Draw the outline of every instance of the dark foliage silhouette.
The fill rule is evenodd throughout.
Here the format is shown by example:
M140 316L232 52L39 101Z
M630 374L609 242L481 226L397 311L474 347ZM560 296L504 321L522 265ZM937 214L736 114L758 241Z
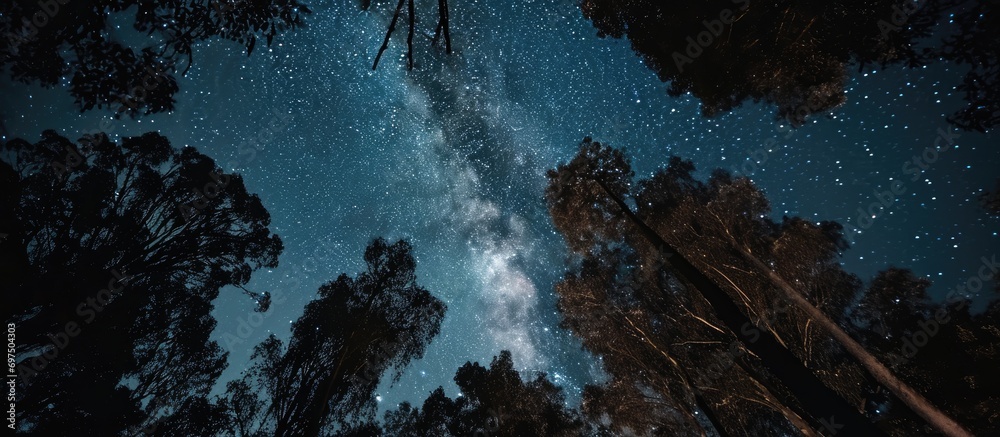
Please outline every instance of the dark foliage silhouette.
M931 282L904 269L890 268L879 273L866 290L859 291L858 308L854 311L852 327L855 335L871 350L908 380L913 381L931 398L944 400L943 405L951 411L959 421L980 434L986 434L1000 426L1000 378L988 370L1000 363L1000 353L995 346L1000 340L1000 303L994 301L981 313L971 312L971 301L961 293L949 294L943 302L935 303L927 292ZM877 389L866 396L865 401L871 413L905 434L927 433L927 429L913 426L915 415L881 390Z
M53 0L49 1L15 0L0 4L0 68L8 69L13 79L26 83L37 83L47 87L64 85L68 77L69 90L81 111L108 107L117 115L126 114L133 116L173 110L178 85L174 73L183 68L180 75L185 75L195 59L193 45L216 37L233 41L245 46L249 56L260 37L270 45L274 37L284 31L303 26L303 17L311 11L297 0L180 0L164 2L145 0L115 0L106 2ZM135 31L151 36L153 43L116 40L107 32L115 15L131 16L130 22Z
M944 39L944 44L938 49L925 49L924 58L929 59L941 58L969 68L969 70L957 89L964 93L967 106L950 116L950 121L963 129L984 132L1000 123L1000 33L996 32L1000 24L1000 10L996 2L984 1L968 1L950 0L948 11L953 14L948 18L956 25L956 30Z
M502 351L500 355L494 358L489 368L484 368L477 363L468 362L456 371L455 380L463 395L454 400L446 396L442 388L436 389L424 402L422 408L416 408L405 402L397 409L386 412L384 430L385 436L461 436L476 435L513 436L561 436L580 435L583 425L576 412L565 407L561 389L548 380L544 374L538 373L526 382L514 368L510 352Z
M304 314L292 325L292 337L287 346L273 335L255 347L250 367L241 380L229 382L226 400L232 407L237 435L311 436L346 429L362 432L374 417L376 407L374 392L383 375L390 373L393 381L398 380L409 361L422 357L427 346L439 330L447 306L416 283L414 260L411 247L405 240L390 244L379 237L365 249L366 270L353 278L344 274L320 287L318 298L307 304Z
M917 67L941 60L972 66L959 88L965 93L968 106L951 117L952 122L965 129L985 130L998 123L998 65L996 24L998 17L995 3L964 0L931 0L919 2L900 0L778 2L774 1L718 0L669 4L653 1L583 0L581 7L584 15L592 22L601 37L628 38L634 51L663 82L669 82L668 92L672 97L690 93L701 102L703 115L710 117L730 110L748 101L775 104L778 117L798 126L810 115L827 112L846 102L844 89L850 70L893 65ZM947 19L954 21L956 29L936 30L934 25Z
M276 266L282 243L268 230L269 216L257 196L247 192L240 176L223 174L210 159L192 147L176 150L160 134L150 133L113 143L103 133L74 143L50 130L35 144L17 138L3 144L0 171L6 184L2 222L9 235L0 242L4 271L2 284L8 320L18 325L18 410L21 424L35 432L60 434L75 429L82 435L112 435L170 417L185 408L195 408L191 397L205 396L225 366L225 353L208 337L215 325L210 304L224 285L245 283L256 268ZM177 207L196 198L204 190L216 190L197 216L187 217Z
M1000 179L998 179L995 188L992 190L983 194L980 199L982 207L991 215L1000 217Z

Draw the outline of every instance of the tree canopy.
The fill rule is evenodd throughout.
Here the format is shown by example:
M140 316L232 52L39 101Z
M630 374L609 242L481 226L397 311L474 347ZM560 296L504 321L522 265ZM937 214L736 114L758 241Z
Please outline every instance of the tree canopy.
M747 101L776 105L778 117L798 126L810 115L828 112L846 102L845 88L850 70L895 65L917 67L941 60L971 67L959 89L965 93L967 106L951 116L951 121L964 129L987 130L1000 119L996 90L1000 80L995 27L998 18L995 3L964 0L901 0L781 2L777 1L717 0L671 4L648 0L629 1L585 0L581 6L584 16L590 20L601 37L627 38L636 53L663 82L669 82L668 93L674 97L689 93L700 101L703 115L709 117L729 111ZM937 26L946 16L958 30Z
M612 380L585 391L584 410L590 417L604 417L618 430L670 429L679 434L756 429L772 433L795 429L808 435L828 431L829 417L816 415L815 393L803 395L770 361L775 358L755 348L772 338L851 408L891 396L872 374L868 363L847 357L845 342L818 326L817 309L863 344L871 344L858 327L871 319L903 329L918 327L919 318L868 317L850 310L860 299L868 308L895 306L900 298L918 307L927 299L926 286L902 270L889 269L874 280L866 292L860 279L842 270L837 259L847 247L840 224L785 217L781 222L772 222L767 198L748 178L737 178L717 169L705 183L694 178L694 164L676 157L651 177L636 182L624 153L586 138L574 159L550 172L546 196L554 224L580 261L556 287L563 325L581 337L586 348L599 356ZM952 405L953 399L904 371L902 377L967 426L989 429L988 425ZM881 413L857 410L886 432L923 429L927 424L894 399L894 411L906 411L904 420L890 421ZM750 320L736 325L710 290L717 286L725 292L723 303L733 304ZM809 304L802 307L777 290L790 284ZM896 360L873 347L866 353L896 369ZM988 391L976 391L976 402L992 402ZM965 330L985 320L963 325ZM897 314L909 314L904 307Z
M500 355L493 358L489 368L485 368L476 363L468 362L457 370L454 380L461 391L461 396L454 400L446 396L441 387L432 392L419 409L404 401L396 410L387 411L385 416L384 436L459 436L476 435L515 436L562 436L579 435L584 429L577 412L566 407L562 390L547 379L545 374L537 373L525 381L514 367L510 351L502 351Z
M282 243L268 228L270 217L257 196L247 192L241 176L224 174L211 159L193 148L175 149L165 137L153 132L112 142L103 134L73 142L50 130L35 144L17 138L2 144L0 169L8 188L1 219L8 234L0 243L3 260L7 320L17 324L18 411L26 428L39 433L81 429L92 435L110 435L139 426L155 418L173 416L192 397L205 396L225 366L226 355L209 336L216 323L209 313L222 286L244 284L256 268L276 266ZM182 205L198 204L199 214L188 215Z
M52 0L12 0L0 5L0 67L8 70L13 79L26 83L37 83L46 87L67 86L81 111L107 107L118 115L127 114L132 116L173 110L178 84L174 73L186 74L193 64L195 44L217 37L239 43L251 54L260 38L270 45L274 37L285 31L303 26L303 17L312 11L297 0L246 1L242 0L190 0L162 1L116 0L104 2ZM134 30L151 38L143 42L118 40L108 30L118 16L132 16L130 23Z
M261 435L292 436L315 435L361 426L373 419L376 407L374 392L382 377L387 374L396 382L410 361L422 357L427 346L437 334L446 309L446 305L416 283L415 263L409 243L402 241L390 244L379 237L367 247L364 254L366 270L352 278L344 274L320 287L317 298L308 304L303 315L292 325L292 337L287 346L274 335L255 347L251 364L241 380L230 382L227 388L228 405L232 405L237 435Z

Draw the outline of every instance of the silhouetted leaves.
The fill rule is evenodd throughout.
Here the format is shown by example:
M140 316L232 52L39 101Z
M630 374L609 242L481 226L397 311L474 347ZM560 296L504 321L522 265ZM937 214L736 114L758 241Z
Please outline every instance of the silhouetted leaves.
M178 85L174 73L181 69L182 76L192 66L195 44L217 37L233 41L245 46L249 54L253 51L258 37L265 37L268 45L278 33L304 25L302 17L312 11L296 0L185 0L159 1L114 0L107 2L13 0L0 5L0 68L9 68L13 78L26 83L36 83L49 87L65 84L68 77L71 93L81 111L106 107L115 111L116 115L127 114L132 116L173 110ZM132 28L150 37L152 43L110 39L107 29L117 15L132 17Z
M986 210L988 214L995 216L1000 216L1000 179L998 179L996 186L993 190L985 193L981 197L981 201L982 207Z
M207 400L194 401L193 397L205 397L225 366L226 356L209 336L217 323L209 314L221 286L245 283L254 269L276 266L282 243L268 228L270 218L257 196L247 192L240 176L221 173L211 159L189 146L179 151L157 132L122 139L118 145L102 134L74 142L47 130L35 144L17 138L0 146L0 173L11 183L2 217L9 235L0 245L4 259L18 268L5 275L2 284L9 321L18 323L17 350L19 371L18 404L19 425L35 432L61 434L72 430L81 435L112 435L164 422L163 428L195 425L174 415L204 411L209 419ZM187 216L179 206L198 202L200 214Z
M972 430L987 433L998 426L1000 418L996 413L1000 407L1000 380L989 370L1000 363L1000 350L996 346L1000 340L1000 305L993 301L982 313L972 313L971 302L959 288L953 288L942 303L933 302L927 292L930 281L916 277L908 270L890 268L879 273L866 290L860 293L860 303L855 315L857 326L854 333L885 362L892 363L894 369L930 397L943 400L941 404ZM900 406L897 400L876 391L867 394L865 400L872 415L909 434L928 432L926 428L913 425L916 418L912 412Z
M956 25L956 30L944 39L944 43L940 49L928 50L925 56L932 59L939 57L961 65L968 66L969 70L957 89L965 94L966 106L950 117L951 122L966 130L977 130L983 132L1000 123L1000 33L996 32L1000 24L1000 11L996 2L986 1L978 1L942 0L954 9L948 20Z
M446 306L416 283L415 264L411 247L405 240L390 244L379 237L365 249L366 270L352 278L344 274L320 287L317 298L308 304L303 315L292 326L292 337L287 346L273 335L255 347L250 368L242 380L228 384L227 398L235 413L239 435L309 436L337 428L363 430L375 415L374 390L387 371L396 381L410 360L421 358L427 346L439 331Z
M941 59L973 67L958 89L965 92L968 105L950 119L964 129L986 130L1000 120L998 85L1000 81L996 3L961 0L935 0L803 1L791 3L776 1L717 0L668 4L651 0L620 1L612 0L584 0L581 6L584 16L591 20L601 37L628 38L633 49L663 82L669 82L668 93L673 96L690 93L702 103L702 114L708 117L729 111L747 101L776 104L778 117L800 126L809 115L830 111L847 101L844 90L850 68L899 64L915 68ZM957 31L943 30L944 40L927 42L936 23L946 18L957 24Z
M455 381L463 394L455 400L448 398L441 387L436 389L425 401L421 409L414 408L408 403L401 404L398 409L386 412L384 429L387 436L457 436L480 435L503 436L563 436L578 435L582 428L582 423L575 412L566 408L561 390L540 373L525 382L514 368L510 352L502 351L500 355L494 358L489 368L484 368L477 363L466 363L456 372Z
M621 213L617 205L605 194L601 184L609 188L612 193L620 196L630 190L633 174L626 159L621 152L586 138L580 146L580 153L571 161L548 172L549 183L545 194L553 221L563 234L571 249L578 251L589 249L603 240L615 240L621 237Z

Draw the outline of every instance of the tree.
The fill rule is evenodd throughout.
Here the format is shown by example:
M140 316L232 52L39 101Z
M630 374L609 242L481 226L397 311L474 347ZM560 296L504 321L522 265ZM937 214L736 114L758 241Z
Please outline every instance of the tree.
M462 394L456 401L448 398L440 386L424 402L420 410L404 402L396 410L386 411L384 433L389 436L456 436L479 435L514 436L561 436L578 435L582 429L582 422L574 411L567 408L561 389L548 380L544 373L537 373L525 382L514 368L510 352L502 351L500 355L494 358L489 368L468 362L456 371L455 380Z
M602 37L627 38L636 54L665 82L669 82L668 93L674 97L689 93L701 101L703 115L709 117L729 111L747 101L763 102L777 106L777 116L796 126L803 124L809 115L827 112L843 104L849 69L856 66L860 72L871 66L905 65L912 68L940 60L972 66L959 89L965 92L968 106L952 116L950 120L961 128L985 130L999 121L997 87L1000 77L995 30L998 17L994 3L957 0L910 1L902 0L837 1L833 2L809 1L792 3L776 1L720 0L667 4L651 0L629 1L585 0L580 8ZM956 30L934 28L944 18L957 23ZM930 39L932 31L944 36L940 41Z
M174 409L174 413L156 420L139 430L142 435L168 436L174 437L231 435L232 431L231 415L228 413L227 406L223 403L212 402L205 396L186 397L180 405Z
M209 393L226 366L227 353L209 337L216 326L216 321L210 314L213 308L212 303L195 293L179 293L183 286L179 284L153 294L129 331L134 338L131 353L136 369L125 374L125 380L137 382L129 386L132 399L143 404L142 412L144 419L141 429L157 431L156 435L208 435L226 422L225 407L209 399Z
M178 85L174 73L182 66L181 76L185 75L193 63L193 46L217 36L246 46L248 56L255 48L258 37L265 38L268 45L281 32L303 26L303 16L312 12L297 0L246 1L242 0L179 0L167 2L128 0L116 0L108 2L14 0L0 6L0 68L9 68L12 79L27 83L37 83L48 88L59 85L68 76L70 91L81 111L106 107L115 111L116 116L146 114L173 110ZM131 24L135 30L151 37L154 42L141 48L131 47L129 42L110 39L106 30L115 14L135 14Z
M603 422L606 417L616 434L628 429L641 434L648 430L685 435L720 433L737 429L755 429L773 432L810 429L796 403L788 401L790 397L767 373L740 342L725 332L726 325L713 314L704 300L680 291L672 278L665 274L643 279L638 271L648 269L638 257L602 251L589 256L556 287L564 326L581 337L586 348L597 356L612 380L600 386L587 387L584 393L584 412L593 420Z
M817 224L786 218L780 225L767 218L769 210L766 199L746 178L734 179L722 170L716 171L706 184L689 177L694 166L674 158L666 169L638 184L638 190L621 192L621 187L631 186L629 180L604 181L600 174L631 175L627 165L615 170L593 171L602 166L590 163L622 162L618 159L605 159L617 153L587 138L575 159L549 173L550 183L546 193L554 223L581 256L605 259L604 247L623 247L640 255L637 261L619 268L611 267L611 272L638 270L647 275L662 275L665 270L690 292L697 291L728 329L778 378L812 414L814 422L825 427L826 416L815 417L816 408L835 408L837 401L824 407L798 386L819 377L825 382L816 389L835 388L842 398L854 401L860 396L856 389L870 377L884 385L939 430L959 435L965 431L885 368L880 361L847 335L834 319L845 325L844 311L860 282L841 270L835 258L847 247L838 224L828 222ZM663 310L642 301L652 290L641 283L630 287L648 313L655 316ZM611 218L610 223L587 229L591 217L602 215ZM857 361L844 367L841 356L846 349ZM725 333L725 329L698 315L709 327ZM816 374L801 371L803 364L818 370ZM557 290L561 298L580 294ZM646 334L640 337L649 343L653 335ZM566 205L584 209L575 213ZM795 379L782 373L795 371ZM617 324L634 323L618 318ZM791 360L784 358L790 351L795 357ZM794 402L783 402L794 411ZM780 347L768 347L772 342L780 343ZM636 207L633 213L626 200Z
M984 132L1000 123L1000 37L995 30L1000 24L1000 12L994 2L980 2L956 0L942 1L947 4L950 13L949 20L956 25L957 30L945 37L941 47L924 49L924 59L944 59L959 65L968 66L969 70L957 89L965 94L966 106L948 118L952 123L964 129Z
M175 150L163 136L152 132L113 143L104 134L80 139L76 144L50 130L35 144L17 138L1 145L0 173L9 187L1 215L7 237L0 241L0 252L7 270L2 283L8 320L18 325L18 408L21 426L39 433L62 433L70 430L97 435L112 435L147 424L181 410L188 397L206 394L224 367L226 357L215 342L207 340L216 323L210 316L211 303L224 285L245 283L256 268L276 266L282 240L268 231L269 216L256 195L248 193L240 176L221 173L212 160L192 147ZM198 204L201 213L191 215L178 205Z
M319 296L308 304L303 315L292 325L292 337L287 346L273 335L255 347L250 367L242 379L228 384L227 398L235 413L237 434L289 436L319 435L321 431L362 427L374 418L375 408L374 392L384 374L391 371L393 381L397 381L410 360L421 358L427 346L439 331L446 305L417 284L412 248L405 240L390 244L378 237L367 247L364 255L366 270L353 278L344 274L320 287Z
M376 70L383 53L387 50L391 36L394 32L405 2L407 6L408 20L407 49L407 70L413 70L413 39L415 32L415 15L414 0L398 0L384 39L374 60L372 70ZM435 46L442 35L444 36L446 54L452 54L448 0L438 0L438 20L433 37L431 39L431 45ZM369 10L371 0L362 0L362 10Z

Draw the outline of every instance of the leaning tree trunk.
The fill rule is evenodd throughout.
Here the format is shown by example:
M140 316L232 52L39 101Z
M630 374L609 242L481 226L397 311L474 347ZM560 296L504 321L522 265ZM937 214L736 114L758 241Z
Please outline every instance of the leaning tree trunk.
M897 377L873 355L851 337L838 325L824 313L813 305L781 277L729 235L730 243L769 278L783 293L785 297L810 317L848 351L876 380L887 388L917 414L926 420L926 422L945 435L959 437L971 437L972 434L915 390ZM714 288L719 288L682 257L647 225L638 218L625 203L611 192L602 181L595 180L610 197L614 200L625 215L641 230L645 237L655 244L659 244L667 255L669 264L680 270L690 273L688 280L709 281ZM761 329L762 339L767 331Z
M782 277L772 270L729 235L730 243L736 247L744 257L760 270L766 273L771 282L778 287L789 301L804 312L848 351L876 380L887 388L913 411L920 416L941 433L950 436L969 436L973 435L953 419L934 405L922 395L897 377L884 365L823 312L806 299Z
M618 205L624 215L637 227L644 238L657 247L659 253L678 279L688 288L699 292L710 305L717 316L742 343L746 349L758 357L771 374L781 382L811 416L820 429L836 432L842 427L852 435L885 435L877 427L838 394L827 386L793 354L779 342L769 330L759 330L756 338L742 328L748 326L756 326L721 288L698 270L653 230L635 215L622 200L613 194L604 183L595 179L608 196Z

